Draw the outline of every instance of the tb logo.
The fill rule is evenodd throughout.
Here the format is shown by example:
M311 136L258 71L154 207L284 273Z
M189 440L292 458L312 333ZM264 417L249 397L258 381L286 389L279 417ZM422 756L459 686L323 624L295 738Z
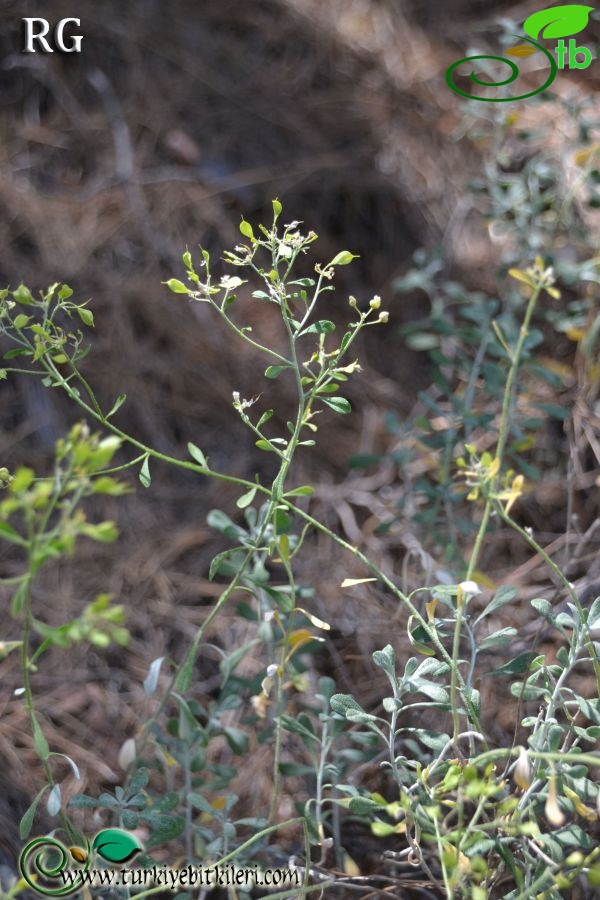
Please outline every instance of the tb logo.
M23 53L33 53L37 52L36 42L42 53L53 53L54 49L51 44L52 40L57 49L65 53L81 53L83 35L70 35L69 44L65 44L65 28L70 22L80 27L80 18L64 18L58 21L53 30L53 37L49 41L46 37L50 29L50 24L46 19L39 17L31 17L22 19L24 26L24 42Z

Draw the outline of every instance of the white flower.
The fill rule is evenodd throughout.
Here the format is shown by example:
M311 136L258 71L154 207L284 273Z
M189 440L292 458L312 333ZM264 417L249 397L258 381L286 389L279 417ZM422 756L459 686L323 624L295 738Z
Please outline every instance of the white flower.
M227 276L222 277L220 283L220 287L224 288L228 292L237 288L246 282L240 278L236 276Z
M475 581L470 580L461 582L458 586L459 589L463 594L467 600L481 593L481 590Z

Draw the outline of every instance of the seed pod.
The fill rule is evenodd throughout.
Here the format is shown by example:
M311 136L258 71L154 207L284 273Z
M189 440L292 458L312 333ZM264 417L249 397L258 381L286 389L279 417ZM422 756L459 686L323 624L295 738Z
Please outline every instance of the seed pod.
M519 747L519 756L514 770L513 777L516 785L523 790L526 790L530 784L530 768L527 750L523 747Z
M556 778L554 772L550 776L548 787L548 794L544 810L546 818L551 825L558 828L565 822L565 817L558 803L556 785Z

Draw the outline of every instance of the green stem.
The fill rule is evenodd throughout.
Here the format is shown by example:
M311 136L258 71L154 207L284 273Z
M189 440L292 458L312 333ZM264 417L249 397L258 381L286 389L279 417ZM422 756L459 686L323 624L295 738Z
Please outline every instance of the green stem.
M236 326L234 322L230 319L222 308L214 301L210 300L212 306L231 329L235 332L237 336L256 349L271 357L281 363L290 366L290 361L276 351L264 346L250 338L246 332Z
M498 441L496 451L497 471L488 488L484 510L467 569L466 580L471 580L478 563L494 503L499 478L501 477L504 454L509 432L511 406L515 382L531 320L542 286L537 283L533 288L528 303L514 353L510 357L510 364L503 399L498 434ZM460 642L462 630L463 616L462 604L457 602L457 609L454 628L451 669L451 701L453 724L453 734L455 742L461 729L460 713L458 707L458 689Z
M531 293L515 350L512 356L504 393L498 433L498 442L496 452L496 457L499 461L498 473L492 483L487 497L483 516L469 563L465 580L471 580L479 559L482 545L493 504L493 496L502 467L503 459L509 431L510 410L514 385L520 364L524 344L529 332L529 326L542 286L537 283Z
M460 588L457 596L456 615L452 648L452 660L450 694L450 700L452 713L453 727L453 739L456 745L458 744L458 739L461 729L460 714L458 706L458 683L460 640L461 636L464 604L464 597Z
M424 630L442 658L451 666L452 658L441 642L436 631L407 596L377 566L357 548L350 544L322 523L284 497L284 502L290 511L295 513L308 522L317 530L326 535L333 541L363 563L367 570L391 591L395 597L402 602L416 619ZM465 702L469 710L469 715L477 730L481 731L479 717L469 697L465 696ZM458 676L458 683L461 688L465 687L464 679L459 671Z

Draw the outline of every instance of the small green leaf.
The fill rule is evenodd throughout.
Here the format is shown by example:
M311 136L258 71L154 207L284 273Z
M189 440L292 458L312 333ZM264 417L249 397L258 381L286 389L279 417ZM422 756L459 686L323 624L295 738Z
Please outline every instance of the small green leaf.
M187 447L189 453L191 457L203 467L208 469L208 465L207 460L204 454L197 445L191 442L188 442Z
M26 545L27 543L12 526L5 522L0 522L0 537L13 543L21 545Z
M336 694L331 697L330 702L331 707L335 713L343 716L350 721L366 723L371 721L375 721L376 717L366 712L351 695Z
M396 833L396 826L379 820L377 820L371 823L371 832L378 837L385 837L390 836Z
M12 598L11 605L11 615L15 618L20 614L27 599L30 586L29 578L25 575L17 588Z
M302 332L303 335L311 333L323 334L327 334L335 331L336 326L331 320L320 320L313 323Z
M24 314L20 314L15 317L14 322L14 326L19 330L25 327L31 319L31 317Z
M240 663L258 642L258 639L254 639L244 644L222 659L219 665L220 670L226 682L231 677Z
M211 561L209 569L209 580L212 581L216 575L220 573L223 563L228 561L231 557L232 561L238 555L239 551L234 548L229 548L216 555Z
M274 452L274 448L269 444L269 442L263 439L260 439L255 442L256 447L264 451L269 452Z
M342 251L336 255L336 257L329 264L329 266L343 266L347 265L352 262L353 258L354 259L359 257L348 251Z
M449 699L449 695L444 687L436 683L419 679L414 681L412 687L415 692L421 693L438 703L447 703ZM431 648L425 648L429 650Z
M252 227L246 220L242 219L242 220L239 226L239 229L242 235L247 238L253 242L256 240L254 234Z
M237 507L241 509L244 509L250 505L254 499L257 491L257 487L253 487L239 498L236 503Z
M11 360L18 357L23 356L31 356L32 354L30 350L23 348L14 348L9 350L3 354L3 359L7 360Z
M349 811L357 815L365 815L376 809L381 809L381 805L367 797L354 797L349 800L348 805Z
M434 751L437 756L441 752L450 738L447 734L425 729L417 728L406 728L405 731L418 738L425 746Z
M107 420L118 411L125 402L127 397L126 393L122 393L118 395L118 396L109 412L106 416Z
M588 6L572 4L546 8L530 15L524 22L523 29L531 38L536 39L541 36L545 39L561 38L577 34L583 30L588 23L589 14L595 8Z
M343 337L340 346L340 355L345 351L351 340L355 332L346 332Z
M238 755L242 755L247 752L249 744L249 739L247 734L242 729L231 726L226 726L223 730L224 735L232 751Z
M133 775L129 784L128 793L130 797L136 794L147 786L149 779L149 772L148 768L142 766L137 769Z
M185 693L189 690L192 680L196 658L196 650L192 644L188 651L185 658L178 671L174 687L175 691L181 693Z
M73 291L71 287L65 284L63 284L58 292L58 296L60 300L69 299L73 295Z
M588 614L587 622L588 628L596 628L600 622L600 596L597 596L594 600Z
M321 401L338 413L345 414L349 414L351 411L351 406L348 400L342 397L320 397Z
M433 648L424 643L420 638L423 629L420 625L415 629L411 631L411 626L414 619L414 615L411 615L408 620L407 627L407 633L409 641L414 648L421 654L425 656L435 656L435 652Z
M551 603L547 599L541 598L534 598L530 601L533 608L551 625L559 630L564 637L566 637L566 633L560 624L556 620L556 614Z
M149 465L149 459L147 455L144 460L141 468L139 474L139 479L142 484L145 488L149 488L151 484L151 477Z
M275 379L286 369L290 368L290 366L284 365L272 365L268 366L264 373L266 378L271 379Z
M94 540L105 543L110 543L116 540L118 536L118 530L114 522L110 521L105 521L95 524L84 524L81 528L81 533L89 537Z
M278 221L277 220L282 211L282 205L280 201L276 197L272 202L274 217L274 221Z
M170 290L175 293L182 294L189 294L189 290L185 284L180 281L176 279L172 278L167 281L162 283L167 285Z
M139 852L143 850L143 846L135 835L116 828L105 829L98 833L94 839L92 846L96 853L108 862L122 863L126 862Z
M483 650L489 649L502 646L512 642L517 633L516 629L512 627L508 627L499 630L485 637L480 643L478 649Z
M37 808L41 798L48 786L44 785L38 793L20 820L19 831L21 840L26 840L30 833Z
M314 488L309 485L303 485L286 492L285 492L284 496L288 497L299 496L311 496L314 492Z
M77 311L82 322L87 326L94 327L94 317L92 311L84 307L78 307Z
M505 585L500 587L492 599L475 620L474 624L478 624L483 618L496 611L500 608L509 603L516 597L517 593L516 589L513 586Z
M386 674L393 676L395 675L395 653L393 647L389 644L381 650L373 652L372 657L375 664L386 672Z
M492 675L505 675L521 674L528 671L530 664L537 654L532 651L528 651L521 654L502 666L492 671L482 673L482 677L486 677Z
M279 536L278 544L278 548L281 559L286 565L289 561L290 556L289 553L289 538L287 534L283 534Z
M259 429L271 419L274 413L274 409L269 409L264 412L260 418L257 424L257 429Z

